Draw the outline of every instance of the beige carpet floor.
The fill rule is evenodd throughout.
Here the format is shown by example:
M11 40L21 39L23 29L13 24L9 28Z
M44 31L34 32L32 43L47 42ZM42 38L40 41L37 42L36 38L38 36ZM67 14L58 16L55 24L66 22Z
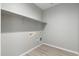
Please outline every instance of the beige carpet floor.
M48 46L44 44L34 50L25 55L26 56L77 56L77 55L66 51L55 48Z

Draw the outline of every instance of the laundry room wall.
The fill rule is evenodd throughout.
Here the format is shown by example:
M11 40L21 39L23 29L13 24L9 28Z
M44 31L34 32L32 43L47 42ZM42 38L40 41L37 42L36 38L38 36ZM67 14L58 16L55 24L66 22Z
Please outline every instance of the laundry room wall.
M45 28L43 38L44 42L49 44L64 48L70 50L74 51L79 52L79 4L77 3L62 3L60 4L55 6L44 11L44 13L43 17L44 15L43 20L45 22L47 22L47 26Z
M30 49L33 48L38 45L42 43L42 41L40 41L41 33L43 29L42 23L38 21L31 20L31 18L39 20L40 20L41 14L41 10L39 11L37 7L36 7L32 5L31 7L31 4L27 5L27 4L2 4L5 5L1 7L3 7L1 12L1 47L2 51L1 49L1 55L4 56L16 56L20 55L24 53ZM14 14L9 13L7 13L4 11L3 10L12 11L10 12L14 11L12 12L16 13L14 12L18 13L18 15L21 11L22 12L22 14L26 15L27 16L28 14L28 17L25 17L25 18L21 16ZM17 10L15 11L15 8L16 6L19 7L18 6L20 7L18 8L16 8L17 9L19 10ZM25 10L21 9L21 10L19 8L22 8L21 7L25 8L23 9ZM25 11L26 9L26 13L23 12L22 11ZM26 8L23 6L24 5L26 6ZM28 18L29 16L30 18Z

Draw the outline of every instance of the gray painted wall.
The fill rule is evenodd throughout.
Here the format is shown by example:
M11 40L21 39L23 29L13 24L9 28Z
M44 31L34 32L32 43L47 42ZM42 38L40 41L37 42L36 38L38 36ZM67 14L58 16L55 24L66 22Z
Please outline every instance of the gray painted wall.
M43 24L38 22L36 22L27 18L23 18L13 14L7 14L2 12L1 17L1 33L2 31L1 38L2 39L1 42L2 42L1 45L1 50L2 48L1 55L5 56L3 55L7 56L5 55L10 56L14 56L19 55L23 53L32 48L41 43L40 40L40 36L41 36L39 32L43 30L42 27ZM37 33L37 34L33 36L34 37L30 39L31 36L30 36L29 32L33 32Z
M39 33L43 30L43 26L44 24L37 21L32 20L28 18L25 18L21 16L16 15L11 13L6 13L8 12L0 11L2 12L1 15L1 47L2 51L1 49L1 55L4 56L16 56L21 54L38 45L42 43L42 41L40 41L41 33ZM29 4L9 4L11 5L5 4L4 7L5 5L4 9L7 10L7 9L12 12L12 11L15 12L20 13L21 12L25 15L31 17L33 16L35 19L40 20L40 16L41 12L37 9L36 8L36 7L30 5L32 4L27 5ZM18 10L15 10L15 7L17 7L15 6L19 7L17 8L16 9ZM23 11L27 10L26 11L25 13L21 11L23 10ZM33 36L30 35L30 33L31 31ZM19 8L22 8L21 7L25 9L22 9L20 10ZM22 6L25 5L25 7ZM8 9L9 7L10 9L11 10ZM35 33L37 34L34 34Z
M18 32L6 33L2 33L1 36L1 40L2 38L1 43L1 55L4 56L17 56L22 54L23 53L24 53L30 49L31 49L38 45L42 43L42 41L39 41L41 36L40 31L36 31L32 32L37 34L36 35L32 37L30 35L31 30L30 32L25 31L27 32Z
M79 26L79 4L72 4L68 3L70 4L66 3L65 4L61 4L54 7L48 9L44 11L44 16L43 14L44 18L43 16L43 21L47 22L47 26L45 28L43 38L44 42L50 44L60 47L74 51L79 52L79 28L78 30Z

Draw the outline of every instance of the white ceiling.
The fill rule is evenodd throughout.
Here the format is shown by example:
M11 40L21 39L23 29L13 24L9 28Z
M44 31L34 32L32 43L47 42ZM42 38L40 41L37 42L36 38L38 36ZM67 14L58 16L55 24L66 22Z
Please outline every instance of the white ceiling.
M53 7L59 4L60 3L34 3L34 4L43 10L47 9L51 7Z

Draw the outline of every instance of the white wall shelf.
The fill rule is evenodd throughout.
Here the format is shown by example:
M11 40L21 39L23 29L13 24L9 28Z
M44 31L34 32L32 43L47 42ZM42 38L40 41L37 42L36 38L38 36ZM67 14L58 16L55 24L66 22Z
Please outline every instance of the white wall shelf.
M34 19L23 15L12 12L7 10L2 9L0 10L4 13L13 14L21 17L28 18L30 20L36 21L42 23L42 24L46 24L46 22L42 22L44 21Z

